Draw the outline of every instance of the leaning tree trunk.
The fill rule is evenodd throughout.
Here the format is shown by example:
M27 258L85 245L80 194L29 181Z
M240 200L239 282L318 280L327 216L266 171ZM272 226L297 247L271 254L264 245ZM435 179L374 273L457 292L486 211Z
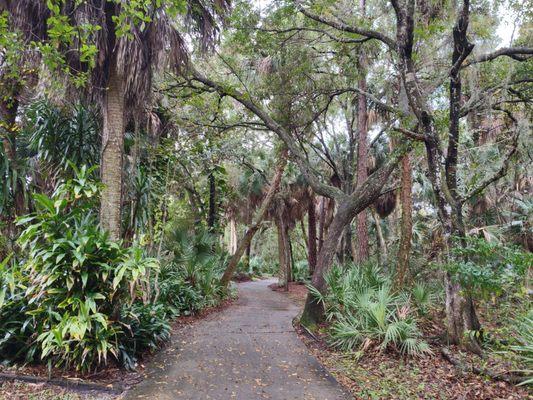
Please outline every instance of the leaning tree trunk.
M332 264L339 240L345 228L353 219L358 214L365 209L381 195L381 190L399 161L401 156L405 154L409 148L408 143L404 143L397 148L384 165L380 168L372 175L372 179L368 179L363 185L355 190L352 194L341 199L338 203L337 211L328 229L327 234L318 255L317 264L311 282L314 288L324 295L327 290L325 275ZM311 328L324 319L324 307L311 292L307 297L304 309L301 318L301 323Z
M413 219L412 218L412 181L411 170L410 155L406 154L402 160L401 165L401 192L400 196L401 206L401 215L400 238L398 254L398 259L396 275L396 283L399 288L403 287L406 276L409 270L409 260L411 247Z
M101 179L104 186L101 196L100 221L102 228L108 231L112 240L119 240L121 236L121 219L122 197L124 130L124 94L122 78L117 72L115 62L110 68L110 73L107 91L105 95L103 111L103 131L102 146L101 169Z
M246 250L256 232L258 231L267 213L275 194L279 188L284 169L287 161L287 150L283 150L280 156L273 180L267 193L262 203L255 221L247 230L242 240L240 241L234 254L230 260L222 277L221 282L223 286L227 286L229 283L236 269L240 259Z
M338 209L328 230L319 253L315 270L311 282L312 286L322 293L325 293L326 289L325 274L333 262L337 247L346 225L349 224L355 215L354 213L350 214L349 206L346 204L341 204ZM312 295L308 294L301 319L301 323L306 326L312 327L323 320L324 312L323 305Z

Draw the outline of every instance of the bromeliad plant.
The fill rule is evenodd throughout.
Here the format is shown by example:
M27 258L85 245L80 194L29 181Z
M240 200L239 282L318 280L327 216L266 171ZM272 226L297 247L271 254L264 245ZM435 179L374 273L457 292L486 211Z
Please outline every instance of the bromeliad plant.
M134 353L126 357L118 353L126 351L120 342L129 334L125 324L120 321L121 306L132 304L137 297L139 284L146 281L149 270L158 268L158 261L140 256L140 250L134 246L128 249L108 239L108 234L99 228L95 214L100 185L89 178L94 169L83 167L78 170L73 166L76 177L60 185L50 197L40 194L35 195L36 212L19 220L18 224L25 227L19 239L20 246L27 251L27 256L22 265L22 271L27 277L27 286L24 293L28 306L29 323L33 326L34 333L30 339L27 360L37 356L55 366L72 367L85 370L105 364L110 355L117 359L134 358Z

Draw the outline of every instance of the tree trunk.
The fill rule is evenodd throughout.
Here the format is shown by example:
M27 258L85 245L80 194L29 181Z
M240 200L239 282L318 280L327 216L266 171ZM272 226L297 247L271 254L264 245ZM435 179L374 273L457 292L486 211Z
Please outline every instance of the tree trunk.
M467 33L469 21L469 1L465 0L453 30L454 47L451 66L449 92L449 118L448 145L445 162L445 172L444 193L451 209L452 214L448 213L452 228L452 234L449 238L451 247L451 240L453 236L460 238L460 245L465 246L466 230L462 214L462 201L458 192L458 182L457 173L462 94L462 88L460 64L471 52L474 45L468 42ZM481 334L481 327L476 314L473 298L468 294L464 295L465 290L457 283L452 282L451 278L447 272L446 277L446 306L448 335L450 341L465 344L468 349L477 353L481 353L478 337L471 336L464 338L464 331L477 331Z
M278 240L279 269L279 278L278 287L284 287L287 291L290 280L290 273L291 269L290 265L291 261L290 256L290 243L288 237L288 228L286 224L282 215L280 215L277 222Z
M338 204L337 211L328 229L327 235L319 252L316 267L312 279L312 285L322 294L326 293L327 289L325 279L325 275L331 266L335 255L339 240L345 228L357 214L366 209L381 194L381 190L399 161L399 157L407 152L409 145L405 143L398 147L393 155L389 158L385 164L374 173L372 179L367 180L362 186L357 189L349 196L344 197ZM323 320L324 316L324 309L322 304L318 302L313 295L309 292L301 319L302 323L307 326L312 327Z
M324 197L320 197L319 218L319 223L318 244L318 248L319 252L321 250L324 238L325 231L326 211L326 204L325 204L328 199Z
M402 169L401 182L401 219L400 238L398 254L398 259L396 275L396 284L398 288L403 287L406 276L409 270L409 262L411 246L413 221L412 220L412 181L411 170L410 155L406 154L402 160L401 165Z
M5 155L10 165L11 169L19 175L20 174L17 156L16 143L16 133L17 131L16 120L19 104L17 98L18 94L13 94L11 99L11 104L10 104L3 100L0 101L0 116L2 120L0 126L3 125L6 135L3 139L3 146ZM13 194L12 192L15 216L21 216L27 212L25 204L24 188L19 177L14 181Z
M124 136L124 95L122 78L117 72L115 63L111 63L108 86L104 101L103 114L103 131L102 146L101 169L101 179L104 186L101 195L100 222L101 227L108 231L112 240L119 240L121 236L121 221L123 166Z
M376 233L378 245L378 261L380 266L384 265L388 257L388 251L381 226L380 218L376 211L372 209L372 215L375 223L376 229Z
M229 248L229 252L232 256L236 253L237 247L237 233L236 222L233 216L230 220L230 229Z
M275 173L269 189L262 203L255 221L247 230L244 236L237 247L235 253L230 260L222 277L221 282L223 286L227 286L229 283L234 273L239 261L255 234L258 230L267 213L275 194L279 188L284 169L286 165L287 151L285 148L281 153Z
M329 228L325 239L319 253L315 270L312 279L311 284L323 294L326 290L326 284L324 275L332 264L336 252L337 246L345 227L353 218L355 214L350 215L349 209L347 204L341 204ZM301 319L301 323L308 327L312 327L321 322L323 319L324 312L323 305L317 302L315 297L310 294L308 294Z
M358 99L357 125L358 135L357 164L357 187L360 187L366 180L368 176L367 170L368 148L368 126L367 105L366 96L359 94ZM364 210L357 215L357 263L365 262L369 256L368 230L367 227L367 215ZM363 51L360 52L358 63L361 77L358 82L358 89L363 92L367 92L366 73L366 67L367 61ZM360 7L363 18L366 13L366 4L365 0L360 0Z
M316 220L316 215L315 208L314 195L309 203L308 212L308 262L309 272L311 276L315 270L317 259L317 243Z
M214 172L215 171L211 170L208 175L209 187L209 205L207 225L208 225L208 230L212 233L214 232L216 220L216 184L215 179Z

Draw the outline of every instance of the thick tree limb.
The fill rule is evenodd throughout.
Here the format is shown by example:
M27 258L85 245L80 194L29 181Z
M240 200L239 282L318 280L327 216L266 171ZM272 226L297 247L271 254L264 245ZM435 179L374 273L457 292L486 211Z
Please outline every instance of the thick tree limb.
M481 368L471 365L466 365L462 363L455 359L448 348L442 348L441 353L444 359L462 372L469 372L473 373L477 375L483 375L491 378L496 381L501 381L506 382L512 384L517 384L521 383L527 379L523 377L509 373L497 373L493 371L487 369Z
M524 61L530 58L533 54L533 48L525 47L511 47L509 48L502 48L490 53L483 54L475 57L467 62L463 64L463 68L467 67L474 64L484 62L491 61L501 56L506 56L511 58L517 61Z
M356 39L344 38L338 37L322 29L311 28L307 27L293 27L295 28L281 29L257 28L253 28L259 31L280 34L294 32L312 32L321 34L326 36L330 39L337 42L347 44L360 44L371 40L371 38L365 37L360 39Z
M426 137L422 134L400 127L396 127L392 129L401 133L407 137L414 140L421 141L426 141Z

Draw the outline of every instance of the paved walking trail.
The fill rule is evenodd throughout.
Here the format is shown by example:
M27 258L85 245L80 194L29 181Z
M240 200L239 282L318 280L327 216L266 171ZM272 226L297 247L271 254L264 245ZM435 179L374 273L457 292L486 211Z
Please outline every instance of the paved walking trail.
M299 339L292 326L292 320L300 310L287 296L270 290L268 286L274 280L262 280L238 284L239 299L235 304L220 312L209 315L206 319L184 328L164 351L157 355L148 370L146 379L125 395L125 399L146 399L155 400L178 399L208 399L223 400L228 399L249 400L262 399L285 400L294 399L317 400L337 400L349 398L335 381L324 370Z

